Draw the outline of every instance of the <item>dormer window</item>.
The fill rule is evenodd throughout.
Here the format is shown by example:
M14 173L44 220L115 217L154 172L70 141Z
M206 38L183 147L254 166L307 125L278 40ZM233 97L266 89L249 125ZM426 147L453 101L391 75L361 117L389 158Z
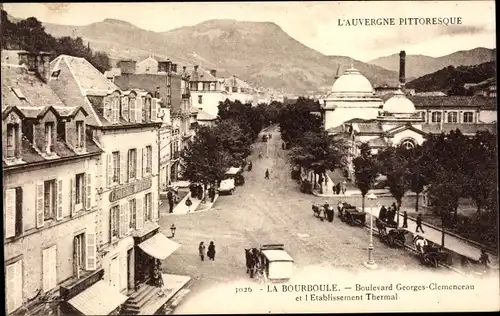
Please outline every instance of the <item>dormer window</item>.
M236 88L238 87L232 87L232 92L235 93L236 93L238 89Z
M46 153L52 153L53 146L54 124L53 122L48 122L46 123L45 124L45 129L46 149Z
M81 149L85 148L84 147L85 133L84 126L84 122L82 121L76 121L76 129L77 137L76 148Z
M56 70L51 73L51 78L58 79L61 71L60 69L58 70Z
M17 142L19 135L19 131L18 124L8 124L7 127L7 148L6 152L7 158L14 158L18 155L19 151L18 145Z

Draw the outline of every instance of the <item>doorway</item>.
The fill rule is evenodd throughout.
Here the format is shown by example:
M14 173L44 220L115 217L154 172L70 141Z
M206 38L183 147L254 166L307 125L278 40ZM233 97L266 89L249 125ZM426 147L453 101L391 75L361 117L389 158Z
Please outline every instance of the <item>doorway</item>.
M127 251L127 287L128 291L130 291L135 290L134 275L134 263L133 248L132 248Z

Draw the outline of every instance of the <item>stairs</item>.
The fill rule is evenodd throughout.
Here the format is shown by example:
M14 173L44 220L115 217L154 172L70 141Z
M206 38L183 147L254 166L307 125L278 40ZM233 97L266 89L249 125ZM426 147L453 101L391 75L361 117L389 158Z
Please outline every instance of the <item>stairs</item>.
M138 315L142 307L146 305L151 299L157 296L160 291L159 287L143 284L138 291L134 292L129 298L124 305L121 314L124 315Z

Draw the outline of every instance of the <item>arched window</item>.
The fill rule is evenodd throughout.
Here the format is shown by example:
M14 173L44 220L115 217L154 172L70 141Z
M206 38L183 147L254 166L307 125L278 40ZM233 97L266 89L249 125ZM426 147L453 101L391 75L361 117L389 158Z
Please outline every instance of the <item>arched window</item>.
M447 122L450 123L458 123L458 117L457 112L449 112L447 116Z
M433 123L440 123L441 121L441 114L442 116L441 112L432 112L431 117L432 124Z
M410 140L411 139L406 139L401 142L400 146L408 150L408 149L412 149L415 148L415 144L414 141Z

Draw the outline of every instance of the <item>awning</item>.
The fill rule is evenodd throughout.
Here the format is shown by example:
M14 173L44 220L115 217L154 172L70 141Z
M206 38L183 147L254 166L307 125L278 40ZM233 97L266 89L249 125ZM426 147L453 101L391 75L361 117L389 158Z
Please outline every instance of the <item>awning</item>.
M103 280L101 280L96 283L68 301L69 304L85 315L108 315L125 302L129 298L122 294L115 288L111 286Z
M149 255L157 259L164 260L176 250L180 247L180 245L170 240L164 235L162 233L158 233L138 245L141 249Z

